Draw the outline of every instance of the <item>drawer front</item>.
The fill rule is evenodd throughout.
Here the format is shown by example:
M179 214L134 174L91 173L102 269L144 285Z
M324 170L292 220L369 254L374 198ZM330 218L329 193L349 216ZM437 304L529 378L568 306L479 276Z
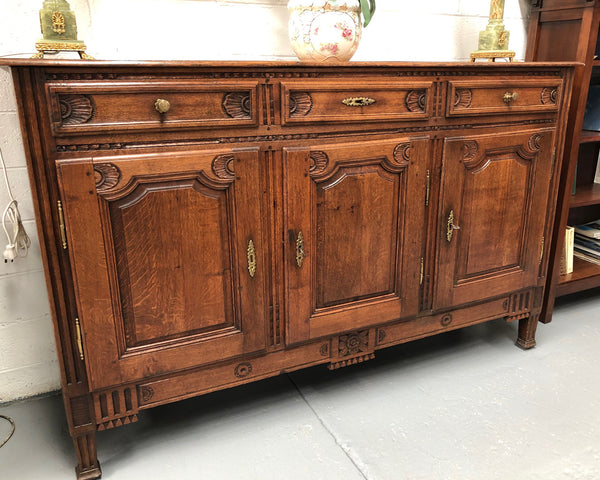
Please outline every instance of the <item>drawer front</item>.
M384 122L404 120L427 120L431 115L433 98L432 91L432 82L382 82L381 79L372 81L363 78L354 82L346 80L310 82L282 82L282 125L334 123L373 122Z
M218 82L184 81L168 82L149 82L90 82L46 84L53 132L55 136L105 132L161 130L170 130L182 128L209 128L254 127L258 125L258 81Z
M550 79L546 80L534 79L513 79L509 77L497 80L475 81L471 80L465 81L450 81L448 89L447 117L500 114L557 112L560 100L562 83L560 79Z

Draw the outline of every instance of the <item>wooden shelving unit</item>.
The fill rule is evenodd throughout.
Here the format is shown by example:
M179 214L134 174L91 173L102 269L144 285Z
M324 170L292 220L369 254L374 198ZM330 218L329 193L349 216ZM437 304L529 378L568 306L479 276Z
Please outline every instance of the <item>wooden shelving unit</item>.
M582 130L584 113L590 84L600 84L600 61L597 43L600 20L600 0L532 0L532 6L528 36L526 61L574 61L581 64L576 69L567 131L564 141L564 153L562 166L559 172L559 190L549 246L550 263L546 276L542 316L542 321L547 322L551 319L555 297L565 295L600 286L600 266L574 257L574 272L567 275L560 275L560 257L562 253L566 226L590 222L600 218L600 185L592 183L600 151L600 131ZM575 194L571 193L575 182Z
M588 184L586 185L578 186L575 194L571 196L570 208L575 208L587 206L591 206L600 204L600 184Z
M590 262L574 257L573 261L574 265L573 273L560 276L560 280L557 289L557 296L565 295L577 292L583 290L600 286L600 266Z

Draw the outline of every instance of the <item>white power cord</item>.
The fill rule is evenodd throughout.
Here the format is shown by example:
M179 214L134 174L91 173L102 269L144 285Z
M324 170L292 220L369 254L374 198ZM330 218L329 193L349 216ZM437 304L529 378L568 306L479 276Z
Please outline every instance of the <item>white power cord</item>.
M8 205L4 210L2 217L2 225L8 242L3 253L4 262L13 262L16 257L26 257L31 243L30 239L27 234L22 223L20 213L18 209L18 203L13 196L10 186L6 166L0 149L0 162L2 165L6 185L10 201ZM12 224L12 232L9 232L9 223Z

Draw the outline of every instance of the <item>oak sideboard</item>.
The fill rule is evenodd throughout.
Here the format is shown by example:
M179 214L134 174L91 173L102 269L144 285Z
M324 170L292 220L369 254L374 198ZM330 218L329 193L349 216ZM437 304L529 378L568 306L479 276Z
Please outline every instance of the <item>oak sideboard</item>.
M140 410L317 364L334 369L371 359L377 349L498 318L519 322L517 345L532 348L542 303L548 258L545 240L551 235L573 70L567 64L357 63L334 65L270 62L127 62L56 60L1 60L13 72L62 375L64 403L78 459L77 478L92 479L102 475L96 452L95 432L136 421Z

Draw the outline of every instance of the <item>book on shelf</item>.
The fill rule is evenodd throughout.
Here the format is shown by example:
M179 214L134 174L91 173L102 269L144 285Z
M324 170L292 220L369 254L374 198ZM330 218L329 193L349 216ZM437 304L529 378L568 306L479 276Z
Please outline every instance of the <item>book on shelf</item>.
M567 226L565 230L565 235L563 248L562 253L560 260L560 273L561 275L573 273L573 259L574 237L574 227Z
M600 257L595 257L579 251L576 247L574 250L574 257L576 257L591 263L598 265L600 265Z
M575 234L574 246L584 250L588 250L595 254L600 255L600 240L590 239L592 238L582 236L577 234Z
M600 239L600 219L592 222L581 225L575 226L575 233L594 239Z
M600 184L600 151L597 159L595 175L594 179L594 183L599 184Z

